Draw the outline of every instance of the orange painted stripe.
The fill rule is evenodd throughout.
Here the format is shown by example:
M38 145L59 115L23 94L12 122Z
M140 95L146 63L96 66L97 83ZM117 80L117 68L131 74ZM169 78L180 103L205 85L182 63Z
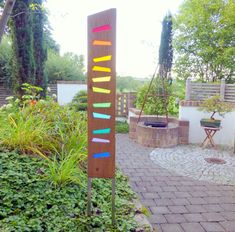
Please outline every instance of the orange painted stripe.
M112 42L110 41L96 40L94 40L93 43L93 45L100 46L111 46L112 44Z

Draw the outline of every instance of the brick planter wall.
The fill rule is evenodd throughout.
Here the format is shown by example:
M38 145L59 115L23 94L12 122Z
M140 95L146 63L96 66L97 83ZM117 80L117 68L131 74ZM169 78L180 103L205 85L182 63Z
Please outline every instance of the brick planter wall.
M189 121L185 120L179 120L173 117L169 118L169 123L168 127L164 128L160 128L144 126L144 121L152 122L155 121L164 121L163 117L157 117L153 115L145 115L141 116L140 121L137 126L138 115L130 117L129 132L129 137L139 143L145 146L152 147L169 147L174 146L180 144L188 144L189 130Z

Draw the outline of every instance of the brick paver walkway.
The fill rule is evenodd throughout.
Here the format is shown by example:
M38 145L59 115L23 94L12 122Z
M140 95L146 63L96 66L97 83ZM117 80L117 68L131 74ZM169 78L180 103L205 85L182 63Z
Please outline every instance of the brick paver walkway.
M150 221L154 228L161 232L235 232L235 186L220 185L194 180L190 178L180 176L158 166L150 160L149 155L152 149L144 147L130 140L127 135L121 135L116 135L117 147L117 161L119 166L125 174L129 176L131 185L134 191L138 194L141 201L149 210L151 214Z

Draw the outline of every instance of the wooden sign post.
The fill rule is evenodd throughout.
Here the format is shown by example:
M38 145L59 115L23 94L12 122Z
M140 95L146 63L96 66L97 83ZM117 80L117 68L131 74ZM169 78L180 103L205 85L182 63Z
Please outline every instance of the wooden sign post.
M89 16L88 17L88 215L91 215L91 196L92 178L108 178L112 179L112 222L115 223L115 206L114 202L115 194L115 107L116 85L116 9L111 9Z

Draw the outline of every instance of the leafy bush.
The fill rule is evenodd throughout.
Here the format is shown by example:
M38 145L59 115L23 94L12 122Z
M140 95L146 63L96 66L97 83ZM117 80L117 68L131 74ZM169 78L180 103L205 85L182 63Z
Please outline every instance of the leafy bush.
M145 105L144 109L144 113L146 114L155 115L165 115L164 102L163 92L162 89L159 84L155 81L152 85L148 94ZM172 89L171 91L171 87L168 86L169 90L168 91L169 95L168 100L167 106L168 104L168 110L169 114L173 116L178 114L178 109L175 103L176 101L175 97L171 95ZM138 92L136 105L138 109L141 109L146 95L149 87L149 84L145 84Z
M87 180L85 176L81 180L81 185L71 183L60 188L56 188L47 181L48 171L45 160L30 156L20 155L12 152L10 153L0 153L0 181L1 185L0 192L0 231L68 231L72 232L95 231L99 232L106 231L112 231L111 220L111 180L97 179L93 181L92 198L92 209L93 216L89 217L86 216L87 200L87 188L82 186L87 186ZM129 203L133 199L134 195L128 186L126 177L117 172L116 201L116 211L117 227L114 231L134 231L135 223L133 219L134 214L133 205Z
M82 90L78 92L74 97L70 105L71 108L76 111L86 111L87 109L87 91L83 90Z
M127 122L121 122L117 121L116 124L116 133L128 133L129 131L129 126Z

